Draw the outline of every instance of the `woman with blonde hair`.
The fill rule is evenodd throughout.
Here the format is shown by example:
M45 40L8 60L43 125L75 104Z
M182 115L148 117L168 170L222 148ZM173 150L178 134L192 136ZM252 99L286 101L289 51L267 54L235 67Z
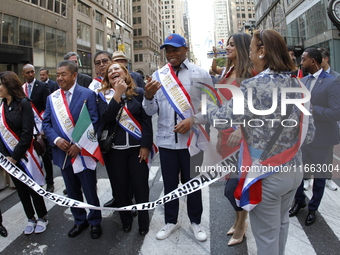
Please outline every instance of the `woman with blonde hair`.
M242 171L240 181L235 191L235 196L240 207L249 211L251 227L257 246L257 253L263 255L284 254L289 224L288 210L293 201L295 192L302 180L303 172L294 170L294 166L302 166L302 161L300 147L304 140L309 142L313 139L314 129L311 118L309 124L303 126L305 116L295 104L288 108L285 116L281 116L281 89L300 88L298 80L290 76L290 72L294 69L294 65L287 51L285 41L277 31L268 29L255 32L250 45L250 58L258 75L248 79L242 82L240 88L244 96L244 115L233 115L233 102L228 102L220 108L209 102L207 106L208 117L211 122L216 118L228 120L227 124L214 125L219 129L228 127L230 120L239 122L245 120L245 124L241 126L243 137L239 165L248 171ZM300 89L299 92L286 93L291 100L303 97ZM276 108L272 107L274 89L278 91ZM268 119L285 119L285 126L282 126L281 121L275 121L268 124ZM273 112L263 114L258 111L264 111L272 108Z
M142 88L137 88L127 69L122 65L118 63L112 63L107 69L102 84L103 85L98 94L98 102L99 110L102 120L102 134L106 129L110 135L115 129L115 135L111 150L104 154L104 159L112 189L114 189L115 197L118 207L130 205L131 199L129 194L130 184L132 188L136 203L144 203L149 201L149 190L148 183L149 169L147 165L147 161L152 145L153 134L152 129L151 117L146 114L142 106L144 92ZM144 236L148 233L149 227L149 218L148 211L139 211L138 216L139 234ZM130 211L119 212L123 227L123 231L127 233L131 231L133 217Z

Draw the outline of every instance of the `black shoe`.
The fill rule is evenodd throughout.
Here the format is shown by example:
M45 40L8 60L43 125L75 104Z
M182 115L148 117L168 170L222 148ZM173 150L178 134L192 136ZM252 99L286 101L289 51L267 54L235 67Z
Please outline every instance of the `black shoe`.
M112 199L104 204L104 207L117 207L117 203L114 197L113 199Z
M293 207L289 210L289 217L292 217L297 215L300 209L306 207L306 203L304 202L303 204L299 204L295 203Z
M54 191L54 185L52 184L47 184L46 191L53 193Z
M80 225L77 225L75 224L72 229L68 232L68 236L71 237L75 237L82 233L81 232L89 226L88 222L86 222Z
M149 231L149 229L143 230L144 229L139 229L139 233L141 236L145 236Z
M128 225L130 226L123 226L123 228L122 228L125 233L129 233L131 230L132 229L132 225Z
M133 210L132 212L131 210L131 215L134 217L138 216L138 211L137 210Z
M94 225L92 226L91 227L91 237L92 239L96 239L100 238L102 234L102 230L100 225Z
M315 223L316 219L316 210L309 210L309 212L306 219L305 224L307 226L309 226Z
M64 189L63 192L64 195L68 195L67 189Z
M0 223L0 235L4 237L7 237L8 233L5 227Z

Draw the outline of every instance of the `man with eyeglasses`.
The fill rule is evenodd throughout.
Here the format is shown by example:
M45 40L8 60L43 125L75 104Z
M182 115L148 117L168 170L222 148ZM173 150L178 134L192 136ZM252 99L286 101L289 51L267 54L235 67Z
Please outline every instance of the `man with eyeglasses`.
M92 81L92 77L91 77L88 75L78 72L77 77L77 82L80 86L88 88ZM75 62L78 68L79 68L79 55L75 52L69 52L64 56L64 60L69 60Z
M94 60L95 70L97 77L93 79L93 80L89 86L89 88L97 93L97 90L101 88L101 83L103 79L107 68L112 62L112 58L111 53L110 53L107 51L98 51L94 56Z

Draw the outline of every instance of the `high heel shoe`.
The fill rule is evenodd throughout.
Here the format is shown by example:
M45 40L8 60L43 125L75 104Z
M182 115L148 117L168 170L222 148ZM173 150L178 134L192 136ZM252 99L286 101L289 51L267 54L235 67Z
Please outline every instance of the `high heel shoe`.
M240 238L236 239L232 237L231 238L228 243L228 246L230 246L238 244L242 242L245 236L245 233L247 229L248 225L249 224L246 224L244 230L244 231Z
M235 228L233 225L229 230L228 229L227 235L231 235L234 234Z

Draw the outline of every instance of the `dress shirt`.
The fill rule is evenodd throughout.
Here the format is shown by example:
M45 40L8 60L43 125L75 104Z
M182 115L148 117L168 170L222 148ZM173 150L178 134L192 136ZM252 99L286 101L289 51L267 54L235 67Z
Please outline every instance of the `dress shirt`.
M173 132L176 121L178 123L182 120L177 114L177 118L175 122L174 115L175 115L174 110L163 93L162 89L159 89L152 100L146 100L144 97L143 103L143 107L146 113L150 116L158 112L158 128L156 138L156 142L159 147L171 149L184 149L188 148L187 143L190 132L183 134L177 133L178 138L176 143L175 133ZM180 64L180 70L178 73L178 78L189 94L194 108L197 109L201 107L201 90L196 87L200 87L204 86L197 82L203 82L212 86L212 81L208 72L202 68L195 65L189 62L187 58ZM204 117L199 113L195 114L200 124L205 122ZM155 72L151 78L156 79Z
M313 88L316 82L316 81L321 73L323 69L322 68L318 70L318 71L313 74L310 75L312 76L316 79L312 79L311 81L311 84L309 90L310 91L312 91Z

